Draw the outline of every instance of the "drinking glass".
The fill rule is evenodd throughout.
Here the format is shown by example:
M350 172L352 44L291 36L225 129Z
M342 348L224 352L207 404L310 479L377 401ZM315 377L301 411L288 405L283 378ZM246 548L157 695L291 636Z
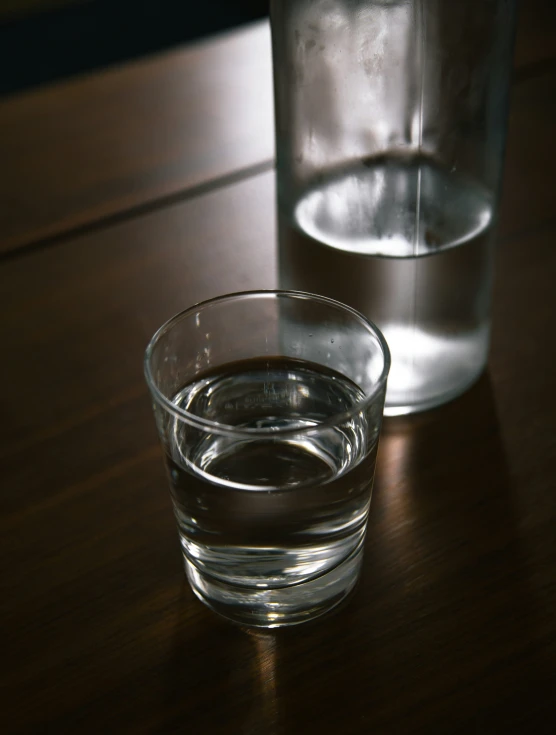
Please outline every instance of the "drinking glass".
M356 583L361 564L390 359L388 348L379 330L358 312L328 298L296 292L258 291L228 295L198 304L172 318L154 334L145 354L145 375L152 395L155 418L163 450L187 576L195 594L212 609L241 624L270 627L299 623L326 612L346 597Z

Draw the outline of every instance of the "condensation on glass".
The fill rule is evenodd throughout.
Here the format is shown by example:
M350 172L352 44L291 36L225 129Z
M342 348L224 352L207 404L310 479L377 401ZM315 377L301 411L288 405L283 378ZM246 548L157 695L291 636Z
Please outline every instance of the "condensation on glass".
M355 307L379 325L393 353L385 413L400 414L431 408L456 396L474 382L485 366L489 342L493 244L504 154L516 0L405 0L270 0L274 63L278 189L280 286L325 294Z

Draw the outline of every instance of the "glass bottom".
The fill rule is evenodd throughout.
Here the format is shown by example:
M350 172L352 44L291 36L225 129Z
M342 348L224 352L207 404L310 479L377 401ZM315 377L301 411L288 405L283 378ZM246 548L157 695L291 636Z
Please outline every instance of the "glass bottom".
M351 555L331 570L320 576L299 584L274 589L249 588L227 583L207 575L200 570L188 559L184 556L186 573L192 589L196 596L211 609L232 621L247 626L272 628L295 625L312 620L326 613L344 600L353 589L359 576L363 554L363 542L361 542Z

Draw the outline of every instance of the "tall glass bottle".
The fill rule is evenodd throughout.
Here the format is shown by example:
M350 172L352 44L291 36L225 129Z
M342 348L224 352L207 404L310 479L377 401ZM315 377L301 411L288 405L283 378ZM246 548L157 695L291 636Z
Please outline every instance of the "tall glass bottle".
M489 342L493 249L507 122L508 98L517 0L270 0L275 88L279 231L279 262L281 287L325 294L353 306L373 320L384 333L393 355L385 411L391 415L423 410L452 399L475 381L486 364Z

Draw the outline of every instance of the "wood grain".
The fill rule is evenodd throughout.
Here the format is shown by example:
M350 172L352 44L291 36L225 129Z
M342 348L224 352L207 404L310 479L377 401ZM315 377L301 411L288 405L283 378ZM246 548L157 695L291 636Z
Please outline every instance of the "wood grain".
M57 432L57 426L69 429L72 425L129 397L136 398L138 385L143 400L142 356L148 340L157 327L171 315L197 301L228 291L274 286L274 219L272 213L273 174L267 174L184 204L176 205L116 226L4 263L0 273L0 322L6 353L15 356L1 366L4 381L19 386L18 392L2 395L3 414L11 419L0 427L0 456L22 441L24 445ZM52 391L52 380L62 381L65 389ZM30 390L22 390L22 368ZM22 299L22 289L29 295Z
M543 198L555 163L549 122L556 77L522 82L513 102L494 316L493 347L489 373L465 396L442 409L410 419L388 420L384 427L363 577L354 597L334 615L296 630L259 634L234 627L203 608L192 596L182 574L175 528L140 363L147 338L162 320L190 302L234 289L274 285L274 182L270 173L105 229L3 262L0 272L0 323L4 357L0 365L2 396L0 513L3 653L1 709L7 732L230 733L495 733L554 733L556 684L556 554L553 492L556 473L554 342L546 337L556 330L554 222L549 197Z
M494 321L490 369L467 395L437 411L384 423L362 580L351 600L334 614L298 629L257 634L228 624L197 603L186 584L141 363L146 340L163 320L188 304L226 291L275 285L274 178L270 172L34 251L22 250L0 263L1 412L0 435L0 628L3 632L0 662L0 722L5 733L177 733L301 735L340 732L346 735L552 733L556 732L556 559L554 490L556 473L556 345L556 248L552 173L556 166L553 132L556 75L545 65L534 78L522 77L514 88L493 310Z
M91 76L0 101L0 160L3 174L0 178L0 250L7 251L152 202L272 160L273 154L272 91L269 28L260 23L222 37Z

